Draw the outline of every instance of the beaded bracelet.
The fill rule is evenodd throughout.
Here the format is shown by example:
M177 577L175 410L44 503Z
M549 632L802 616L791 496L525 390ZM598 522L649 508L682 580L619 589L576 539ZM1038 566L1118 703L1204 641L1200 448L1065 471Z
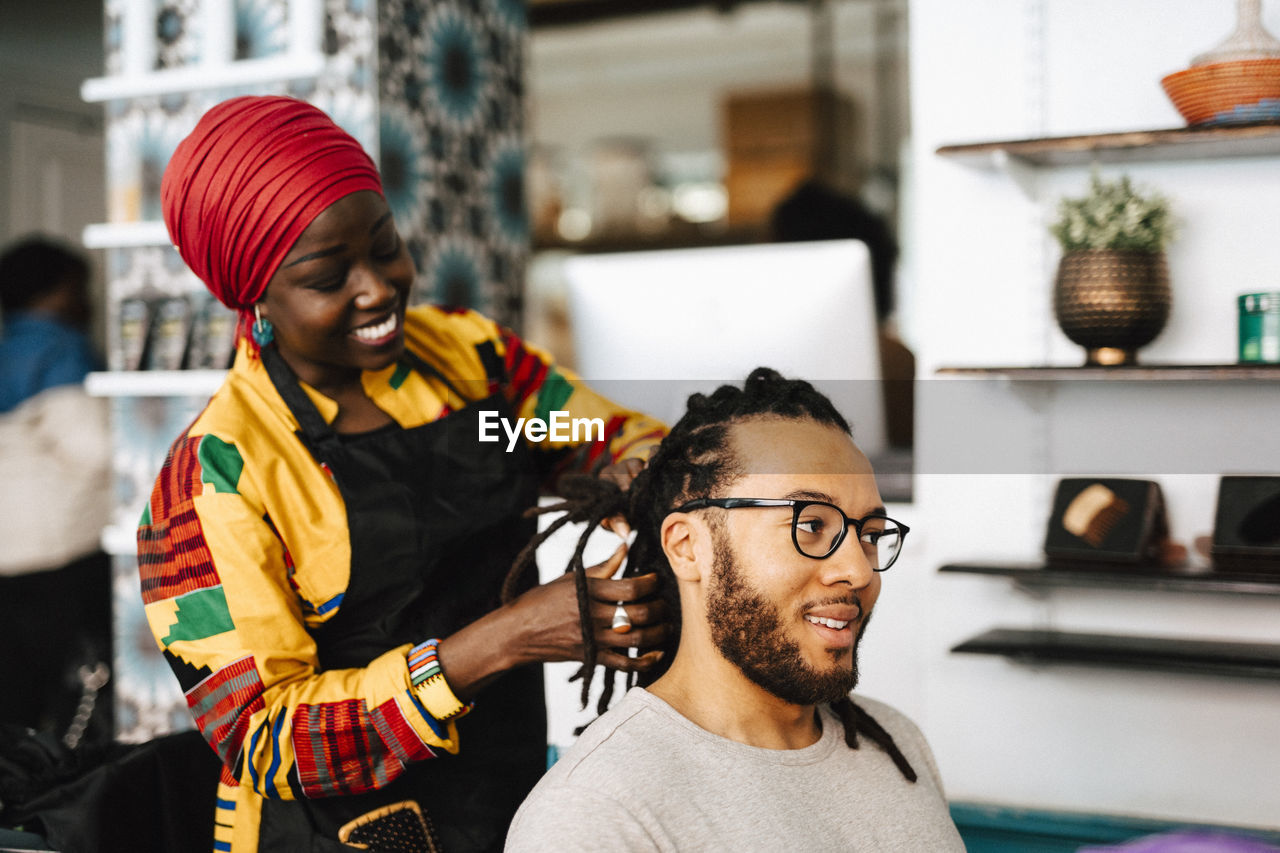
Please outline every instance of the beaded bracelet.
M430 639L412 648L406 657L411 684L420 701L432 716L442 722L457 717L470 710L471 704L461 702L454 694L448 684L438 661L437 651L439 639Z

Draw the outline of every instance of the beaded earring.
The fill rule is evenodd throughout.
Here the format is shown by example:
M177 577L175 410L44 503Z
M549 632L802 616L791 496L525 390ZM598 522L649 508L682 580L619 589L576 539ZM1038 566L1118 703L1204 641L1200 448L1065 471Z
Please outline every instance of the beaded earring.
M274 334L274 330L272 325L269 320L265 320L261 317L259 304L255 303L253 311L254 315L254 322L252 326L252 335L255 342L261 348L266 346L273 340Z

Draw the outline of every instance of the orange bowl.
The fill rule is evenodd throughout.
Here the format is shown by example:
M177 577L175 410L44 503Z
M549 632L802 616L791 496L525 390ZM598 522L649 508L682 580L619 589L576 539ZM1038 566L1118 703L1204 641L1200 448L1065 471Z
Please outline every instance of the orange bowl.
M1220 62L1197 66L1168 75L1160 81L1166 93L1189 125L1211 125L1249 123L1280 120L1280 58Z

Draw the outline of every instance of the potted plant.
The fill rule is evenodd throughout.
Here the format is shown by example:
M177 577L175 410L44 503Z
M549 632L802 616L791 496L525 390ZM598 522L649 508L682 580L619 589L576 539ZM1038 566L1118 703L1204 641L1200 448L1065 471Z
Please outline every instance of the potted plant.
M1108 182L1094 171L1086 196L1060 200L1057 219L1049 228L1063 248L1054 287L1054 316L1068 339L1086 348L1086 365L1123 365L1136 363L1136 350L1152 341L1164 327L1171 306L1171 295L1164 249L1172 235L1172 221L1167 200L1159 194L1136 190L1127 176Z

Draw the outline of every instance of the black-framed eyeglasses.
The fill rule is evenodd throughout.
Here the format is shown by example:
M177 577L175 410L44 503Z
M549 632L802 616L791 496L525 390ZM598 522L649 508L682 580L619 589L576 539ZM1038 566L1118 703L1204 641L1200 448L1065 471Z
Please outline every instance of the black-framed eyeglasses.
M855 529L863 551L874 571L882 572L890 568L899 556L909 527L881 513L873 513L859 519L848 517L837 507L825 501L751 498L698 498L677 507L673 512L686 512L707 507L734 508L793 507L791 528L792 540L797 551L804 556L819 560L828 558L840 547L850 526Z

